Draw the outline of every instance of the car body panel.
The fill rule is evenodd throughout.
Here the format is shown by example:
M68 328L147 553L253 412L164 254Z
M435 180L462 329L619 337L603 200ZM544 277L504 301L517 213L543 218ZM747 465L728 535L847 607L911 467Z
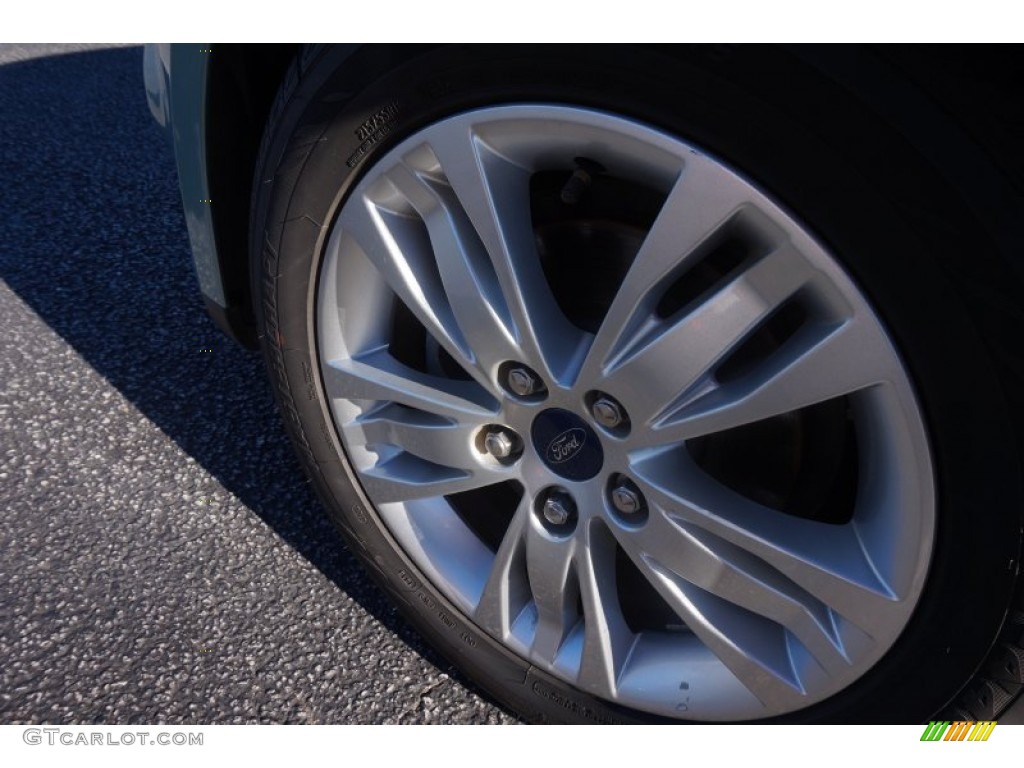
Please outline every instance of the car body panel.
M210 46L200 44L146 45L144 56L144 69L147 97L151 111L158 122L168 131L174 150L185 218L195 267L201 291L208 300L226 310L227 304L216 245L206 158L207 92Z

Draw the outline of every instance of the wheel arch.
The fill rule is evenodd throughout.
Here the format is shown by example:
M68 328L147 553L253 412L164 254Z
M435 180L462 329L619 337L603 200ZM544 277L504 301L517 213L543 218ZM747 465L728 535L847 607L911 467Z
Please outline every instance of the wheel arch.
M905 138L913 137L920 156L941 174L945 183L959 196L998 247L1004 279L1024 287L1024 258L1013 258L1016 223L1024 212L1024 155L1008 154L1011 145L997 139L1012 132L1014 116L1002 110L1000 128L979 136L976 106L971 112L964 105L955 79L935 76L941 61L948 70L948 50L922 56L894 48L793 46L788 53L839 86L854 91L866 106ZM217 45L206 66L203 132L209 197L217 202L211 209L214 250L224 292L225 307L208 300L208 308L224 331L251 349L256 346L248 260L248 223L254 169L262 135L279 89L302 46L297 44ZM405 56L400 45L373 45L372 62L388 62ZM1000 97L1008 97L1003 76L988 82L991 113L996 115ZM941 164L945 142L953 139L962 149L954 164ZM725 60L733 57L734 46L709 46L705 55ZM345 58L369 46L347 45ZM965 53L962 59L973 61L978 55Z

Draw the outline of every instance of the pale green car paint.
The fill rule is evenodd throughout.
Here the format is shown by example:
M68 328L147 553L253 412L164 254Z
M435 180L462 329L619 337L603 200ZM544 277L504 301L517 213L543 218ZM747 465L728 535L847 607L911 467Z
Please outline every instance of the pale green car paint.
M166 129L173 144L185 217L195 266L202 294L222 308L227 306L215 243L210 192L207 175L206 110L206 93L211 45L207 44L152 44L146 46L144 52L144 69L145 85L150 109L159 124Z

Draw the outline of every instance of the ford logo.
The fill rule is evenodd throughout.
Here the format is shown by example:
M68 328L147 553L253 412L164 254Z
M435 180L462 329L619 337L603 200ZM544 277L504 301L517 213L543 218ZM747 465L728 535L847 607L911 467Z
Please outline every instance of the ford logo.
M586 441L586 432L579 428L572 428L557 435L548 445L545 450L547 460L551 463L562 463L571 459L577 455L583 447Z

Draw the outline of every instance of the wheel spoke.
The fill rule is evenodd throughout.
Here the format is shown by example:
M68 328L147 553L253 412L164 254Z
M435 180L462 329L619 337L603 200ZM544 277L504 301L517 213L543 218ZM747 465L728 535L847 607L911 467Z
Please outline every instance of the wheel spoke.
M511 320L517 343L523 354L547 380L563 381L585 339L584 334L570 324L556 302L540 264L531 216L529 187L531 170L514 163L492 149L470 128L464 132L454 131L431 137L430 145L454 194L473 227L489 258Z
M575 597L578 592L578 580L573 564L576 542L551 539L536 519L531 519L524 532L525 538L527 571L537 616L536 631L530 651L532 657L552 665L570 631L578 620Z
M852 318L836 323L816 323L802 329L775 354L746 376L713 389L697 398L683 403L662 418L648 436L649 444L657 445L673 443L733 428L796 410L894 380L892 361L878 354L879 334L866 319Z
M515 341L509 312L488 255L461 205L445 179L407 164L400 164L388 172L388 178L416 210L425 223L436 260L440 280L461 333L479 366L491 377L499 364L506 360L523 358L524 352Z
M668 281L691 267L694 260L703 255L702 246L712 241L714 237L749 199L749 188L737 180L723 182L720 175L707 160L695 158L686 164L672 188L633 262L588 350L586 359L579 375L580 381L595 380L604 375L606 365L629 344L630 340L655 323L655 308Z
M873 637L884 635L901 609L900 596L881 580L853 525L832 525L798 518L764 507L720 485L693 466L681 469L679 462L666 453L633 465L633 470L640 479L647 499L682 531L704 531L732 546L729 551L734 560L739 549L745 551L743 562L763 577L770 569ZM703 535L699 540L705 542L713 540ZM799 592L798 603L807 599ZM774 583L781 583L779 576L773 576Z
M596 695L614 696L616 681L633 639L621 616L614 579L614 544L608 535L601 535L601 526L589 525L572 540L553 539L532 516L529 500L524 498L495 558L475 614L478 620L500 636L507 636L516 618L526 602L531 599L537 622L528 652L535 661L548 667L574 665L577 684ZM563 650L578 642L577 655L566 663ZM524 557L527 579L521 579L518 565ZM583 614L578 613L577 597Z
M789 709L805 704L804 695L787 650L785 636L774 623L758 615L739 609L649 561L646 567L647 575L663 597L699 639L768 710Z
M326 389L330 397L353 400L361 399L394 402L429 413L459 421L485 418L496 413L496 403L473 382L444 379L423 374L403 366L384 350L378 350L353 359L338 359L325 362L323 369Z
M577 683L582 688L596 695L607 697L615 697L618 678L635 638L623 619L618 600L615 579L615 543L603 524L592 520L584 529L583 534L586 546L578 549L576 566L579 580L584 622L583 651Z
M825 670L833 674L844 672L849 665L827 606L766 562L740 547L664 513L660 508L655 508L642 530L619 536L620 544L640 570L657 588L666 572L753 614L761 616L788 630L803 644ZM674 590L669 589L671 602L679 599ZM744 639L733 639L733 645L742 645ZM767 631L775 633L779 627L770 626ZM686 613L685 606L676 612Z
M381 445L399 448L421 459L441 466L450 467L472 472L479 468L481 455L475 446L475 439L480 429L485 425L481 422L460 423L425 412L391 403L383 407L371 410L344 427L348 439L359 440L372 450Z
M380 503L404 502L460 493L507 481L511 476L508 469L481 467L471 471L436 465L403 451L387 458L362 471L362 483L366 492Z
M529 582L522 575L525 566L526 548L526 532L530 522L530 499L524 495L506 532L495 557L482 593L474 612L475 621L495 636L505 639L509 638L512 626L524 606L532 599Z
M338 222L344 231L376 268L391 289L442 348L468 372L487 386L488 382L477 367L475 357L457 322L439 277L432 248L414 217L390 209L374 198L385 196L380 186L393 192L391 185L381 182L374 191L344 207Z
M725 358L732 351L775 310L813 276L813 271L801 255L787 244L760 259L679 320L663 322L636 335L606 369L604 388L624 400L634 422L651 423L697 387L715 363ZM643 388L636 387L636 382L644 382Z

